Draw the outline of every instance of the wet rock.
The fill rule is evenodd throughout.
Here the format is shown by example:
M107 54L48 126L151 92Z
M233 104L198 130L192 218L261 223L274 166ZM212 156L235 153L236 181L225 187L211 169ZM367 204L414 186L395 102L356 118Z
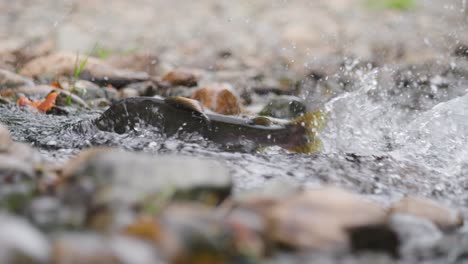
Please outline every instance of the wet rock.
M465 45L462 44L458 45L455 49L454 54L455 56L468 58L468 45Z
M109 84L115 87L122 87L133 82L144 81L149 78L148 74L143 72L136 72L128 70L123 70L115 68L96 58L89 57L83 70L80 74L80 78L92 81L100 85L105 86ZM38 58L31 61L22 68L20 72L22 75L34 78L54 78L58 76L74 76L77 59L77 55L70 53L55 53L50 55ZM78 65L80 65L86 57L85 55L81 55L78 60Z
M34 85L34 82L30 79L19 75L14 73L0 68L0 90L4 88L13 88L15 87L28 85L30 86Z
M297 97L291 96L279 96L269 101L259 114L265 116L269 116L277 118L288 119L292 119L300 116L306 113L307 109L305 102L301 99Z
M294 195L272 206L270 217L274 224L272 235L277 242L283 245L294 248L303 249L340 250L348 248L351 242L348 233L358 228L370 227L384 224L386 219L386 213L384 209L378 205L346 191L340 189L328 187L319 189L306 191L297 195ZM370 236L379 236L379 232L367 232L366 234Z
M6 105L12 103L6 98L2 98L4 97L0 96L0 105Z
M5 152L9 149L13 142L11 138L11 136L9 130L0 123L0 154L1 152Z
M137 52L132 54L116 55L112 55L104 61L115 68L124 69L128 69L140 72L145 72L152 76L156 76L158 72L157 67L159 61L158 56L149 52Z
M184 69L177 69L179 70L175 70L171 71L164 76L163 75L162 81L167 83L172 86L181 86L192 87L197 86L199 81L201 77L200 73L192 70Z
M67 233L56 236L53 243L53 263L88 264L110 264L114 263L137 264L154 264L161 263L155 249L146 243L128 237L118 236L113 236L107 237L91 233Z
M13 264L18 263L33 263L31 264L49 263L50 247L46 238L24 220L20 218L1 213L0 216L0 263L9 263Z
M390 213L394 214L398 213L411 215L425 219L426 219L432 222L440 228L444 230L456 228L462 226L464 221L461 213L453 209L437 203L433 201L422 198L416 197L406 197L391 205Z
M200 101L204 106L213 111L221 114L230 115L237 115L241 113L241 105L239 99L235 94L232 87L226 83L213 83L215 84L208 85L195 91L190 98Z

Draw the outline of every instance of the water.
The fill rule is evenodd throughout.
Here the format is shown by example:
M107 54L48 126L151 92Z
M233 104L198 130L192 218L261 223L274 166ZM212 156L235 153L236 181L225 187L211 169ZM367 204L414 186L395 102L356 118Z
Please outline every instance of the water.
M452 96L436 97L430 106L422 110L403 107L401 101L409 99L389 93L394 87L380 81L379 76L383 73L383 69L356 70L348 68L346 74L352 74L355 80L351 90L338 94L324 105L329 114L327 125L321 134L324 145L323 152L311 155L289 153L275 146L258 153L231 152L196 135L184 135L183 139L162 137L154 128L141 126L134 131L121 135L99 131L91 126L85 126L78 132L73 128L75 124L88 121L99 116L99 112L74 112L68 117L36 114L19 110L15 107L1 106L0 121L9 126L16 140L30 142L41 150L47 163L60 164L84 148L103 145L156 154L176 153L214 158L224 161L233 171L237 191L259 188L272 179L291 179L305 186L314 186L320 184L337 184L388 202L409 193L422 195L450 202L455 205L467 205L468 197L463 190L468 184L465 178L468 168L468 86L462 83L454 86L457 91ZM436 94L441 91L431 89Z

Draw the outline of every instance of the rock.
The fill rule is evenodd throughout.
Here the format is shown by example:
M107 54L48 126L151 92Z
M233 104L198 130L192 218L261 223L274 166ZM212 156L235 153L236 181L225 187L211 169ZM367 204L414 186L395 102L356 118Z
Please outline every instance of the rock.
M67 91L77 95L84 100L90 100L100 98L106 98L105 88L102 88L95 84L89 81L83 80L78 80L73 84L72 80L63 76L62 78L59 78L59 83L61 88Z
M259 114L263 116L269 116L277 118L286 119L291 119L299 117L307 112L307 108L304 100L294 96L289 96L283 95L285 96L279 96L269 101Z
M306 191L282 200L272 206L269 215L274 227L272 234L274 241L292 248L307 249L336 250L348 248L351 242L347 232L354 229L385 224L386 218L386 213L384 209L378 205L346 191L339 189L329 187ZM380 233L369 233L367 235L378 236Z
M16 158L8 154L1 153L0 156L0 208L16 213L24 213L26 207L31 199L35 189L34 181L35 171L33 165Z
M135 97L139 96L139 92L135 89L131 88L124 88L120 90L121 98L123 99L131 97Z
M161 248L164 255L169 262L174 264L191 263L202 263L206 264L225 263L241 263L256 254L263 254L263 246L262 242L248 226L242 223L246 219L240 219L235 216L231 215L226 219L211 208L197 204L182 203L177 203L169 206L163 210L153 224L159 232L157 233L155 243Z
M402 244L400 249L401 255L407 256L416 252L420 252L417 254L424 254L424 251L436 244L438 240L442 238L442 232L431 222L429 220L416 217L410 215L398 214L392 214L389 219L389 224L393 230L395 230L399 237Z
M153 81L145 81L147 82L143 82L133 83L128 85L121 89L132 89L137 91L140 96L154 96L163 91L160 91L158 85Z
M10 101L6 98L2 98L4 97L0 96L0 105L5 105L10 104Z
M29 86L33 86L34 82L30 79L19 75L14 73L0 68L0 90L6 88L12 88L20 86L25 86L25 85Z
M27 210L27 215L34 225L38 227L42 230L48 231L55 230L63 228L63 225L61 225L61 206L60 202L57 198L50 196L41 196L33 199L29 202Z
M453 54L458 57L461 57L468 58L468 45L461 44L456 47L454 52Z
M9 130L0 123L0 154L1 152L5 152L9 149L13 142L11 138Z
M239 97L235 95L233 89L229 84L225 83L215 83L204 87L197 90L192 94L191 98L199 101L206 107L211 110L221 114L230 115L237 115L241 113L241 105L239 101Z
M100 98L98 99L88 100L87 103L90 107L97 108L104 108L109 106L113 104L112 103L110 100L104 98Z
M22 68L20 72L22 75L34 78L54 78L58 76L74 76L74 73L76 65L80 65L86 57L86 55L80 55L77 63L77 55L70 53L55 53L50 55L38 58L31 61ZM141 72L136 72L128 70L123 70L115 68L96 58L88 57L87 61L82 72L80 74L80 78L83 79L89 80L103 86L110 84L115 87L122 87L130 83L140 81L146 81L149 77L147 73Z
M66 181L60 192L62 199L76 211L83 210L88 212L87 224L99 229L112 227L106 220L116 221L120 220L114 214L132 215L128 210L134 208L139 208L147 213L154 214L166 203L173 199L192 200L198 200L210 205L217 204L231 194L232 180L228 169L218 162L204 159L178 156L151 156L140 154L129 153L111 149L92 149L83 152L64 166L62 176Z
M92 233L65 233L55 237L53 244L53 263L86 264L99 264L103 263L108 264L114 263L139 264L153 264L162 263L157 254L155 249L146 243L131 238L120 236L113 236L107 237Z
M64 90L55 88L56 87L45 85L40 85L36 86L26 86L0 91L0 95L11 98L16 99L20 93L29 98L36 99L43 99L52 91L57 91L59 94L55 103L60 106L67 106L68 97L72 98L71 99L71 103L79 106L87 108L88 106L85 101L78 96L74 94Z
M167 83L172 86L181 86L192 87L197 86L199 81L201 77L200 73L196 72L192 70L184 69L177 69L179 70L175 70L171 71L165 75L162 79L162 81Z
M115 68L123 69L127 69L136 71L141 72L145 72L152 76L154 76L158 74L157 67L159 59L156 55L149 52L136 52L136 53L124 55L112 55L104 61Z
M49 263L50 247L46 238L23 219L2 213L0 216L0 263L9 263L13 264L28 263L36 264L43 263Z
M399 213L400 214L406 214L429 220L443 230L448 230L453 229L459 227L463 225L464 220L460 212L437 203L433 201L422 198L409 196L402 199L393 204L390 209L390 213L393 214Z

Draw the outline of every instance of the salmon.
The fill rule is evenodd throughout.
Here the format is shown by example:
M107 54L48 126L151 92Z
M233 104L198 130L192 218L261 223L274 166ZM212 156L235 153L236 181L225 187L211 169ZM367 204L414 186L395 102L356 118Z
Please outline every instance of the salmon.
M216 114L206 112L198 101L182 97L159 98L155 97L132 97L120 101L112 105L98 118L94 122L100 130L115 132L121 134L129 131L139 124L154 126L164 135L171 136L181 132L188 133L198 133L206 139L217 143L233 145L248 141L259 148L271 146L279 146L294 152L307 153L312 153L320 150L322 144L318 136L318 132L324 124L325 116L322 111L311 112L292 121L273 119L259 116L249 118Z

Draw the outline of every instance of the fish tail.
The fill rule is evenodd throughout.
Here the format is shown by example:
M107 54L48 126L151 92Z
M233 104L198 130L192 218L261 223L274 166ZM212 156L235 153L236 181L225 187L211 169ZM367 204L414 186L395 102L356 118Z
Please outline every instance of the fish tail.
M305 128L305 135L303 135L305 140L303 140L289 147L288 146L288 150L299 153L314 153L322 150L323 146L322 142L318 136L318 134L322 129L325 124L326 120L326 112L320 110L311 112L292 120L289 124L293 126L301 126L303 132Z

